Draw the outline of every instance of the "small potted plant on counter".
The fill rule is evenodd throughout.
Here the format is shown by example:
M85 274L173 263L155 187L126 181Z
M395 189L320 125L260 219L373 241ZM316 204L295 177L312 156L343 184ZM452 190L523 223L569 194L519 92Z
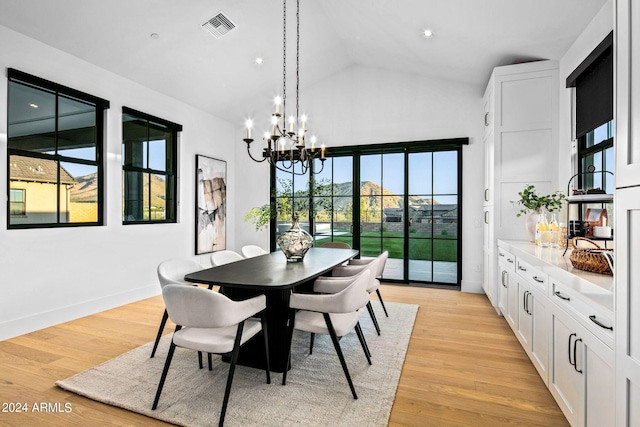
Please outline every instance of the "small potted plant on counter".
M554 193L546 195L539 195L534 185L528 184L522 191L518 192L520 199L510 202L521 207L516 216L528 215L526 223L526 227L531 241L535 241L535 227L538 220L538 215L543 213L544 211L551 212L559 211L562 207L562 203L566 197L564 193L558 191Z

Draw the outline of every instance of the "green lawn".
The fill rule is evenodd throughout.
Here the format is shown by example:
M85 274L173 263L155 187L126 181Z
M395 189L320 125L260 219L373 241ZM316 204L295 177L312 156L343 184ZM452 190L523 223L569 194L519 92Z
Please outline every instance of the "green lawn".
M419 260L449 261L454 262L458 261L457 256L457 240L455 236L448 236L444 235L438 236L434 239L431 235L415 233L412 233L409 241L410 251L410 259ZM402 233L394 233L386 232L382 235L374 232L363 232L361 235L361 255L366 256L376 256L384 250L388 250L390 258L404 258ZM346 243L353 245L352 234L344 234L346 235L335 236L333 240ZM319 246L323 243L332 240L329 238L318 238L315 245Z

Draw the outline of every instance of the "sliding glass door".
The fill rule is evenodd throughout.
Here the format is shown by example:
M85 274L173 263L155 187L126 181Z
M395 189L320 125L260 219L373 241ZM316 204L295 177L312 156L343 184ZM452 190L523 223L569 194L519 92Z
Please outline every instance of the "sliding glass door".
M390 254L383 275L384 280L419 284L432 283L459 286L461 269L461 185L462 145L467 143L465 138L449 143L413 143L335 148L323 166L317 160L313 169L322 171L312 176L299 176L276 170L274 176L277 193L290 199L294 204L306 207L301 215L301 225L313 235L318 247L327 242L343 242L360 251L361 256L374 257L387 250ZM289 218L278 218L275 236L287 228Z

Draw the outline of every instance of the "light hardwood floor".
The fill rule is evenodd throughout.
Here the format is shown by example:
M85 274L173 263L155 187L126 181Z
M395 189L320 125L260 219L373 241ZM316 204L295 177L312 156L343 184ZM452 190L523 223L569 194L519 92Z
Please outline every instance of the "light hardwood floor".
M485 296L447 290L383 285L381 291L385 301L407 302L420 305L389 423L393 426L563 426L568 425L560 410L503 318L497 316ZM101 363L153 339L164 307L161 297L155 297L5 341L0 343L0 400L5 410L12 403L27 403L28 412L16 413L0 412L0 425L20 427L36 425L57 426L158 426L167 424L131 412L95 402L57 388L54 382ZM45 403L54 412L33 412L33 406ZM379 305L375 300L374 309L382 315ZM65 412L65 403L70 404L70 412ZM173 328L170 324L164 331L170 332Z

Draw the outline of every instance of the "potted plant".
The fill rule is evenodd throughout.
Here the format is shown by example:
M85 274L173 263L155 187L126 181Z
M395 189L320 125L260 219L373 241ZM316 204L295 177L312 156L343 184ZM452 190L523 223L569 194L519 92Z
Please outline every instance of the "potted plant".
M334 185L328 179L318 180L310 180L304 190L293 191L291 180L279 179L278 189L272 191L271 201L261 206L252 208L245 215L245 221L253 223L258 231L268 226L273 220L290 214L292 223L290 229L278 235L278 245L287 257L287 261L301 261L307 251L313 244L313 238L306 231L299 227L298 221L302 213L309 213L311 206L314 211L332 210L331 196Z
M538 215L544 211L551 212L559 211L565 198L565 194L559 191L546 195L539 195L534 185L528 184L522 191L518 192L520 199L510 202L521 207L516 216L519 217L528 214L526 225L531 242L535 239L535 227L538 219Z

